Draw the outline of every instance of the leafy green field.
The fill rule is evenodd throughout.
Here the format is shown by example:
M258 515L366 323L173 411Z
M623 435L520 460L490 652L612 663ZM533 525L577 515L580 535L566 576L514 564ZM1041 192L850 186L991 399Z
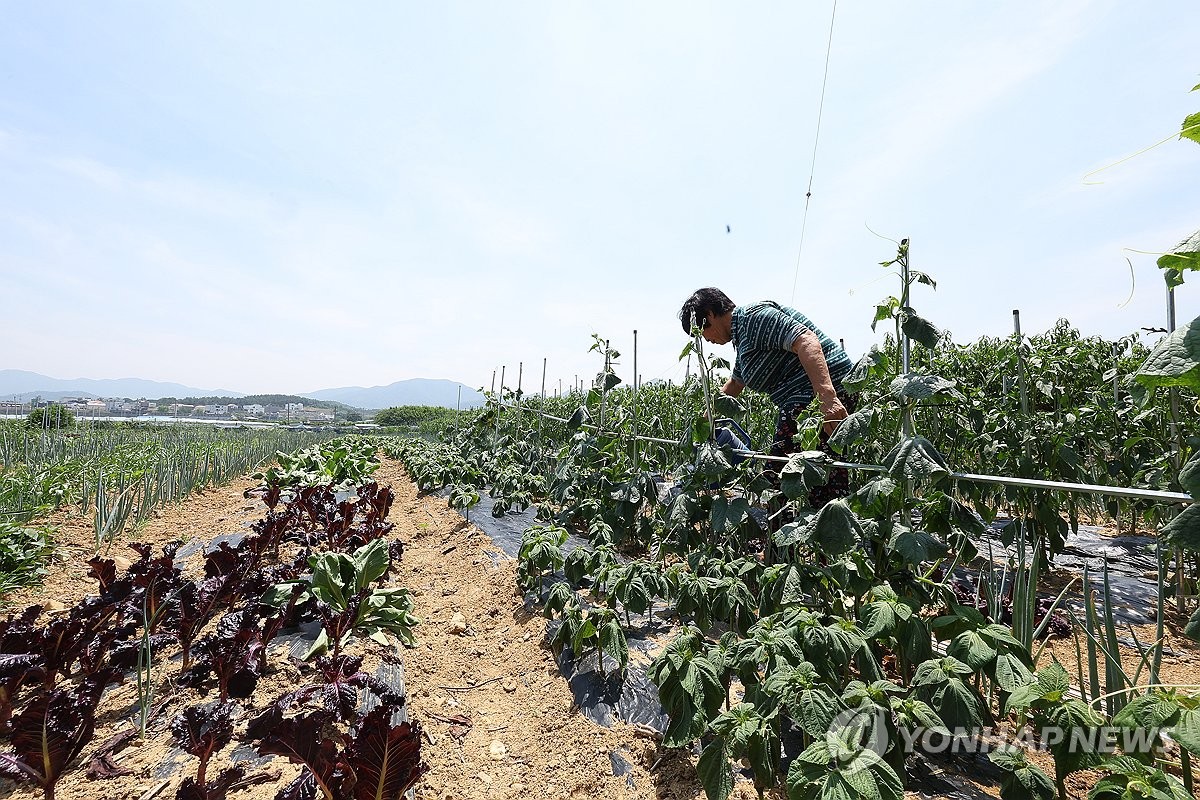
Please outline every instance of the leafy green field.
M20 421L0 423L0 593L37 578L51 550L51 532L37 521L58 508L93 519L97 552L122 532L145 521L160 506L183 499L193 491L240 477L282 451L291 451L330 437L326 434L269 429L231 430L205 426L118 426L72 430L32 429Z
M825 482L831 460L813 448L822 419L815 412L802 418L798 439L808 450L780 460L745 459L714 441L712 418L740 420L763 450L775 426L768 399L748 392L737 400L718 394L728 365L704 355L698 334L686 351L698 356L702 374L683 385L625 386L618 375L619 355L596 336L598 371L591 390L553 399L522 397L503 389L466 424L445 430L441 444L410 439L387 444L424 491L449 486L449 504L468 511L487 490L496 515L535 506L538 522L526 530L518 560L518 583L556 624L551 641L585 669L622 674L629 666L627 636L656 625L653 610L665 611L680 629L648 671L670 720L663 746L700 745L699 776L710 799L723 800L732 791L735 763L749 764L759 791L783 784L790 798L901 798L910 754L979 745L985 732L1004 731L1014 746L1038 740L1054 759L1048 774L1019 746L987 747L1006 799L1068 797L1067 776L1093 769L1092 797L1149 796L1181 799L1196 796L1191 760L1200 754L1200 696L1194 687L1161 682L1167 603L1194 610L1200 531L1200 500L1200 319L1149 347L1135 335L1113 342L1082 336L1063 321L1041 336L986 339L961 347L913 310L910 290L933 279L907 270L905 244L888 266L904 266L900 297L880 303L875 321L894 325L894 335L858 363L848 382L861 401L830 442L846 462L879 466L855 470L852 495L813 509L808 491ZM1134 668L1123 659L1107 570L1048 590L1048 572L1082 517L1135 522L1158 536L1157 631ZM1174 493L1173 498L1117 497L1051 485L1013 485L963 473ZM1002 516L1012 520L1001 533L1012 554L1005 565L981 558L986 523ZM1072 637L1077 658L1066 664L1040 657L1049 635ZM798 725L805 749L781 772L783 726ZM1086 598L1082 613L1062 605L1070 589ZM1182 632L1200 641L1200 610ZM571 533L588 539L587 547L568 547Z

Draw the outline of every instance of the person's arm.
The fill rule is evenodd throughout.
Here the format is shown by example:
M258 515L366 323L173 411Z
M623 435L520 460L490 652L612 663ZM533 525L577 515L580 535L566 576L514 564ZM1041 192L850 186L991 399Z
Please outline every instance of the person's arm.
M735 379L731 378L722 386L721 392L732 397L738 397L742 392L746 385Z
M815 334L805 329L794 341L791 349L798 357L820 402L822 413L825 420L824 429L827 434L832 434L841 420L847 418L847 411L836 394L820 342Z

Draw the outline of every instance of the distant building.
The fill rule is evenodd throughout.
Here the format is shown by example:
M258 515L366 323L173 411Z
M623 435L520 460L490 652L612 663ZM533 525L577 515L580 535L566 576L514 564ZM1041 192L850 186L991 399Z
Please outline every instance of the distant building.
M255 416L263 416L266 412L266 407L261 404L248 404L241 406L244 413Z

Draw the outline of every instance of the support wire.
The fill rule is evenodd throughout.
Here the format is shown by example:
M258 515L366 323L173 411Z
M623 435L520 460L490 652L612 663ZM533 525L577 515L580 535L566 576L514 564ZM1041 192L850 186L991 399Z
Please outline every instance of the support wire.
M802 254L804 245L807 221L812 192L824 104L830 61L834 23L836 19L837 0L834 0L828 38L824 72L820 97L808 185L806 192L798 252L795 267L793 287L790 302L794 303Z

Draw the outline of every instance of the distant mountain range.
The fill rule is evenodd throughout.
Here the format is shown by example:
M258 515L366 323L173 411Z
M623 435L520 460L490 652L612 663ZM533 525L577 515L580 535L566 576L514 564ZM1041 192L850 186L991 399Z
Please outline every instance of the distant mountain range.
M399 381L385 386L365 387L347 387L306 392L303 396L318 400L331 400L364 409L378 409L407 405L423 405L456 408L461 387L461 407L470 409L484 404L485 400L483 394L451 380L418 378Z
M220 389L202 389L174 383L154 381L137 378L107 379L59 379L24 370L0 369L0 401L17 399L21 403L37 397L50 400L72 397L108 397L157 399L164 397L218 397L234 399L247 396L243 393ZM316 400L332 401L363 409L377 409L406 405L431 405L455 408L458 402L460 387L462 408L476 407L484 403L484 397L479 393L457 382L441 379L408 379L383 386L330 388L306 393L301 396Z
M0 400L10 400L14 398L22 402L37 397L52 400L70 396L137 398L155 399L161 397L211 396L242 397L243 393L226 390L199 389L175 383L154 381L136 378L106 379L94 379L84 378L66 379L54 378L28 371L5 369L0 371Z

